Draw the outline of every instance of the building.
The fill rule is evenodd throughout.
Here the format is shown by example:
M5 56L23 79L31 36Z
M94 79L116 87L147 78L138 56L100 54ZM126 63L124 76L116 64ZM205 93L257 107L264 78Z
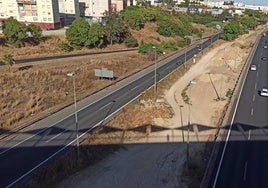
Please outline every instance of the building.
M0 0L0 22L10 17L12 17L18 20L19 22L27 24L32 23L39 26L43 29L55 29L63 26L63 24L60 19L59 8L59 6L58 1L52 0Z
M101 21L101 20L104 16L105 11L118 11L118 12L126 8L127 6L136 5L136 0L79 0L79 7L80 15L85 17L90 18L94 21Z
M70 25L73 21L73 20L79 16L80 16L79 3L79 1L77 0L58 0L59 8L60 17L61 19L64 23L64 25Z

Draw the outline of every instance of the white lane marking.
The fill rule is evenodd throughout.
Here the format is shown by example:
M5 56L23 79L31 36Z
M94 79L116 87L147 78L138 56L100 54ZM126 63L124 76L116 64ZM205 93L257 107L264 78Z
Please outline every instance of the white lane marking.
M255 100L255 95L254 93L252 101L254 102Z
M213 184L213 188L217 187L216 186L220 171L222 164L226 149L227 145L230 135L233 124L233 123L235 116L238 106L238 105L242 92L245 82L246 79L248 74L248 71L247 71L243 81L241 85L241 89L239 93L238 99L235 106L234 112L232 117L231 124L229 128L227 136L225 142L222 154L220 160L218 168L216 174ZM256 51L256 47L255 49L254 53Z
M254 114L254 110L255 109L251 108L251 116L255 115Z
M69 116L66 117L66 118L55 123L47 127L43 130L38 131L36 134L34 134L31 136L21 141L9 148L1 152L0 155L1 155L16 147L21 144L40 134L43 132L44 132L60 122L68 118ZM70 116L73 115L72 113ZM26 132L25 134L27 134Z
M72 112L72 113L65 117L52 124L45 129L38 132L36 134L29 137L25 139L11 147L1 152L0 155L1 155L16 147L26 141L32 138L46 130L62 121L75 114L75 112ZM106 94L100 98L99 98L95 101L90 103L87 105L79 109L77 109L77 113L100 101L110 95L111 95L116 92L125 87L126 87L126 85L122 85L124 86L119 87L111 92ZM129 84L130 84L136 81L147 74L146 70L148 69L146 68L143 74L142 70L141 72L140 70L141 74L139 77L135 78L128 83ZM154 69L154 64L147 68L151 71L148 72L151 73ZM167 60L178 56L178 57L182 55L182 54L177 55L176 53L175 55L168 58ZM156 63L158 64L162 62L163 61L160 61ZM67 107L66 108L73 106L74 104ZM31 125L32 126L34 126L35 123ZM165 62L163 65L164 65L167 63ZM151 69L153 70L150 70Z
M113 103L111 102L108 103L97 110L99 111L105 108L111 104L109 103Z
M255 83L255 91L257 88L257 83Z
M68 131L66 130L65 130L61 132L56 135L45 142L47 143L53 140L64 133ZM110 105L112 102L110 102L104 106L102 106L102 107L98 109L98 111L103 109Z
M248 163L246 161L244 168L244 173L243 180L246 181L247 167Z
M250 140L251 134L251 130L249 130L248 140Z
M56 135L45 142L47 143L51 141L57 137L61 135L65 132L67 132L67 130L65 130L61 132Z
M77 141L77 139L75 139L71 141L71 142L64 146L53 154L46 159L41 162L30 170L18 178L7 186L6 188L9 188L13 186L25 177L40 167L52 158L71 145ZM98 126L102 124L105 120L110 118L111 117L115 114L119 112L124 106L120 107L122 108L119 108L115 111L109 115L103 120L99 122L83 133L84 134L79 135L78 139L82 138L85 135L93 129ZM127 103L124 105L126 106L137 99L138 98L143 94L141 92L140 94L131 100Z

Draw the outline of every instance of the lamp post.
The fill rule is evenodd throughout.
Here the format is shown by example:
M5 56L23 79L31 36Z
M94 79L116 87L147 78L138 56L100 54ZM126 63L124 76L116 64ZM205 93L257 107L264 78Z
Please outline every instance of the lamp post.
M191 119L190 121L191 111L191 107L190 109L191 103L189 99L188 105L188 119L187 134L187 165L189 168L189 135L190 127ZM191 93L191 86L192 84L196 84L196 82L194 81L190 81L189 84L189 88L190 86L189 91L189 97L190 99Z
M187 55L188 45L190 45L192 40L192 36L184 36L184 38L186 43L185 52L184 57L185 55L184 61L184 63L185 73L187 69L186 65L187 59Z
M186 69L188 68L186 68L187 54L187 48L188 48L186 44L185 53L185 58L184 63L185 71L186 73Z
M156 64L156 57L157 59L156 47L155 46L151 47L154 49L154 65L155 63L154 72L154 85L155 85L154 89L155 101L157 100L157 80L156 75L157 77L156 72L156 67L157 69Z
M74 99L74 107L75 121L76 137L77 152L78 160L79 158L79 143L78 128L78 122L77 109L77 105L76 92L75 77L75 73L73 72L69 73L66 75L73 78L73 83Z
M181 105L179 106L180 108L180 113L181 119L181 123L182 137L184 143L184 136L183 125L182 112L182 108L185 106Z

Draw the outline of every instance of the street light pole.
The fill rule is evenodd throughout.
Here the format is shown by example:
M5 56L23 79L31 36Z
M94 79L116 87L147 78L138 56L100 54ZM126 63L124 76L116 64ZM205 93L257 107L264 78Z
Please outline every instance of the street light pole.
M188 105L188 119L187 134L187 165L189 168L189 137L190 125L191 121L190 119L191 109L190 107L191 103L189 99ZM196 84L196 82L194 81L190 81L189 86L190 87L189 90L189 97L190 99L191 93L191 86L192 84Z
M180 111L181 121L181 126L182 134L183 144L184 142L184 136L183 125L182 112L182 107L185 107L182 105L178 106L180 107Z
M75 73L73 72L71 73L69 73L66 75L73 78L73 83L74 99L74 107L75 121L76 137L77 155L79 160L80 151L79 150L79 143L78 128L78 122L77 109L77 105L76 92L75 77Z
M187 54L187 48L188 48L186 44L185 53L185 59L184 63L185 73L186 71L187 68L186 68Z
M155 101L157 100L157 80L156 75L157 77L156 72L157 69L156 64L156 59L157 57L156 48L157 47L153 46L154 52L154 65L155 63L154 72L154 85L155 85L154 89Z

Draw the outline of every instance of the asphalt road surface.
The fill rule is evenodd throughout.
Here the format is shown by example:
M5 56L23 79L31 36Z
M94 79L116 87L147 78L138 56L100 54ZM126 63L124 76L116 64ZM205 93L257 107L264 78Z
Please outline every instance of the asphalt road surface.
M41 169L43 165L47 164L52 161L54 157L60 154L76 144L76 137L75 118L73 108L70 107L69 111L65 113L60 112L38 122L22 130L18 133L14 132L13 134L11 131L9 136L0 140L0 187L16 187L22 184L23 182ZM155 83L155 72L158 81L162 79L177 68L183 64L185 60L189 60L206 48L218 39L219 35L218 34L210 38L204 39L199 46L190 46L187 51L179 52L163 61L157 63L156 70L154 65L143 71L137 76L134 75L132 79L128 82L123 84L118 88L103 96L93 99L94 102L82 101L78 102L84 106L78 108L77 112L78 118L78 136L80 140L82 137L94 127L101 125L103 121L117 112L128 103L132 101Z
M218 188L267 188L268 186L268 116L268 97L264 97L260 95L260 90L263 88L268 88L268 62L266 59L268 55L268 49L264 48L268 39L268 36L263 36L260 41L252 60L251 65L254 64L258 68L255 70L248 70L247 76L241 93L240 94L240 98L231 123L230 130L227 136L227 142L223 144L221 153L219 153L218 162L219 165L214 170L214 174L209 187Z

